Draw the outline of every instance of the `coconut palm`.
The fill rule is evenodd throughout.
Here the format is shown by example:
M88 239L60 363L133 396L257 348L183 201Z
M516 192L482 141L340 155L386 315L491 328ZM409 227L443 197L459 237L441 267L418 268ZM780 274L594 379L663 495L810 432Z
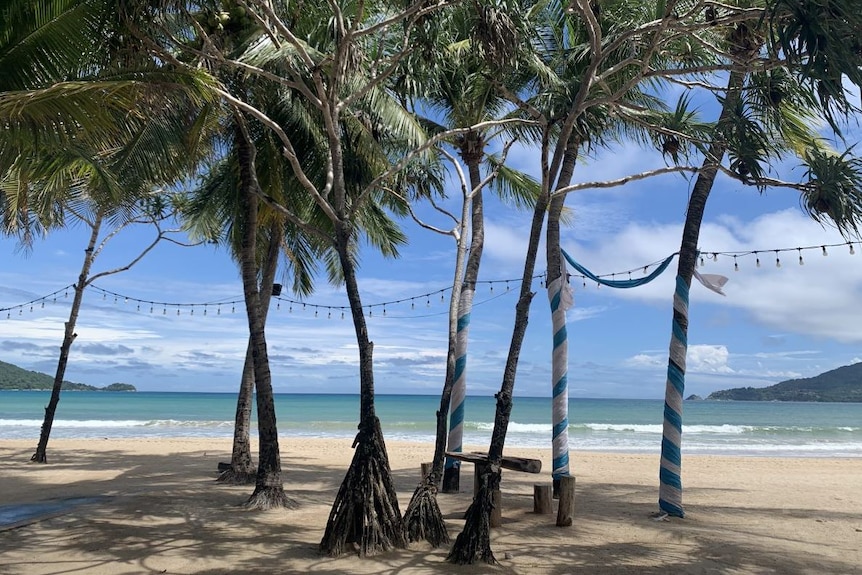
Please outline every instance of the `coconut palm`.
M781 0L772 6L773 45L767 46L770 35L768 25L755 20L722 26L717 20L733 12L728 8L715 12L719 46L722 42L735 66L730 71L721 101L721 111L689 198L679 252L665 398L660 471L659 506L662 512L677 517L685 517L682 500L681 459L682 413L689 314L688 295L698 256L699 233L708 198L727 153L730 165L724 172L762 188L766 185L764 163L787 153L799 152L808 168L806 175L809 181L799 186L804 207L816 220L833 222L843 233L856 233L859 216L859 162L851 157L828 153L808 126L817 124L817 110L837 129L836 114L850 111L841 82L842 70L847 69L852 80L859 83L859 53L853 54L839 38L849 30L859 30L861 19L853 22L837 17L833 10L849 15L847 5L821 6L816 16L806 12L818 3L792 4ZM767 72L753 71L752 64L764 50L776 51L780 48L788 57L786 67L775 67ZM823 19L837 18L837 31L828 31L822 27ZM826 41L838 46L826 50Z
M206 100L205 75L163 69L137 51L135 43L118 43L126 22L117 16L113 2L95 1L75 3L48 0L38 3L13 1L4 9L0 23L0 65L6 72L0 82L0 119L6 135L0 145L0 172L5 233L15 233L28 246L35 236L76 217L90 227L91 233L64 336L54 384L33 461L45 462L47 446L84 290L95 278L129 268L140 256L125 267L93 275L89 272L94 259L118 229L143 218L156 225L167 216L169 204L152 196L153 187L180 177L199 159L195 145L209 123L197 121L196 109ZM106 223L115 229L100 241L100 233ZM164 237L164 230L157 229L157 240Z
M402 210L385 188L405 185L394 177L393 164L407 163L402 150L418 146L422 133L415 121L381 89L390 72L374 77L374 69L364 65L371 56L389 58L391 45L401 37L401 31L371 35L362 26L376 26L381 15L356 5L343 8L335 4L310 6L301 15L264 2L250 2L261 21L272 24L266 39L251 46L233 65L270 79L290 89L294 98L304 100L320 121L326 169L319 175L310 170L298 153L292 135L247 101L245 94L222 93L225 99L277 133L285 156L308 197L312 198L329 222L325 228L316 225L291 205L281 206L287 218L308 231L326 238L338 256L327 263L337 263L344 280L359 347L360 389L360 421L354 457L334 504L320 550L336 556L351 547L364 555L406 544L379 421L375 415L372 352L356 277L356 252L362 233L358 215L364 210ZM370 171L356 178L352 160L364 156ZM404 21L406 15L387 22Z
M545 214L549 220L547 242L549 292L557 288L556 280L561 276L559 241L560 218L579 154L584 149L613 141L621 133L643 139L643 132L627 128L611 117L610 110L621 103L635 107L652 121L662 121L662 104L638 90L640 69L616 64L630 57L629 51L617 51L612 47L623 45L616 39L640 23L655 21L655 13L642 6L638 9L630 2L612 2L601 4L601 18L596 4L579 3L576 11L553 2L537 5L527 14L536 33L529 44L537 49L526 55L523 64L534 79L527 96L509 89L510 98L541 126L540 146L542 191L533 214L520 295L515 312L515 322L502 384L498 394L494 428L488 453L489 467L483 474L464 527L448 557L453 563L496 562L490 546L489 521L493 491L499 488L501 458L512 407L512 397L518 359L527 324L532 296L531 285ZM555 480L568 473L566 443L555 436L554 471ZM648 46L639 57L659 64L663 58ZM565 380L555 367L555 393ZM595 83L592 76L603 71L601 84ZM606 53L594 48L606 44L610 47ZM566 428L565 416L554 427ZM635 51L638 42L635 36L630 42Z
M478 47L471 41L474 21L471 17L471 9L462 9L443 15L436 22L437 35L434 40L443 47L433 51L437 59L423 57L407 64L415 81L420 75L422 92L414 97L434 117L425 119L433 133L457 132L444 144L453 147L466 167L466 175L457 165L462 197L462 213L452 234L456 241L455 273L451 297L446 371L437 418L435 450L430 471L417 487L405 512L405 523L409 541L428 540L434 547L448 541L448 534L436 501L436 493L442 477L442 492L457 492L459 488L460 462L452 458L443 459L445 450L461 452L466 389L467 345L471 311L484 245L484 189L489 186L505 199L518 205L529 204L537 193L538 184L526 175L508 168L502 158L487 152L488 141L505 135L516 136L520 125L506 122L505 115L511 106L501 95L490 80ZM444 151L454 165L457 160ZM446 434L447 414L449 422L448 439Z

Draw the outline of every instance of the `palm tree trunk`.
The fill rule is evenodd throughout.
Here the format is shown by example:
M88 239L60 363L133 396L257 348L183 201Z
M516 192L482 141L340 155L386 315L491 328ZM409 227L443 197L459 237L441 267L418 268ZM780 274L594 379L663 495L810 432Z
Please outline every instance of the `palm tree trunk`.
M546 252L547 266L546 285L551 306L553 335L552 368L552 478L554 495L559 492L560 478L569 474L568 429L568 393L567 382L568 346L566 324L566 309L562 306L562 291L568 283L568 278L562 278L562 263L560 239L560 219L567 195L555 195L550 201L546 234ZM572 138L565 153L562 172L558 181L557 190L568 186L571 182L580 145L579 138Z
M699 234L707 201L723 158L727 150L727 144L723 133L735 111L744 82L745 72L733 71L728 78L728 86L721 113L715 129L716 137L710 147L691 193L681 240L673 306L672 335L670 343L664 409L660 469L659 508L664 512L675 517L685 517L682 502L681 461L682 413L687 349L688 310L689 290L698 255Z
M529 308L534 294L531 290L534 271L541 233L549 200L547 191L538 200L534 209L530 235L519 297L516 307L514 327L500 391L496 395L495 421L488 453L489 464L481 475L479 487L467 512L464 526L447 558L449 562L457 564L472 564L479 561L495 565L496 560L490 546L490 516L492 508L492 492L499 489L502 454L512 407L512 394L520 352L529 318Z
M255 381L252 343L249 337L237 401L232 452L230 467L219 476L218 481L233 484L247 484L255 481L256 473L251 454L250 429L250 422ZM260 286L260 296L264 324L267 317L280 249L281 229L278 224L273 224L270 229L269 243Z
M459 304L455 352L455 371L450 403L448 450L454 452L461 452L463 448L463 424L465 413L466 387L466 370L469 327L472 307L484 245L484 212L482 190L475 189L481 184L481 174L479 168L481 156L475 157L466 154L465 160L468 166L471 186L475 193L471 210L471 239L467 264ZM443 493L459 492L460 488L460 461L453 459L447 459L443 477Z
M245 212L241 258L241 272L250 334L258 415L259 459L255 490L245 504L248 509L268 509L292 504L284 492L281 476L281 465L277 431L277 424L265 335L265 322L257 279L256 248L258 201L256 190L257 184L255 170L255 149L244 127L237 130L236 139L240 170L241 194ZM238 117L237 122L245 121Z
M64 378L71 346L77 336L75 329L85 289L89 283L88 278L95 256L95 249L103 219L103 214L99 210L91 226L91 232L78 280L74 287L74 295L68 320L65 324L64 337L60 350L60 354L53 384L51 396L45 410L45 414L37 447L30 461L41 463L47 463L47 447L57 407L59 402L61 389Z
M406 542L402 520L380 423L375 413L373 367L373 343L369 340L353 261L350 254L352 231L345 221L335 221L336 247L342 269L359 351L360 383L360 413L359 430L353 444L354 456L338 491L319 548L322 553L335 557L355 548L360 557L369 556L395 548L405 548Z
M446 372L440 402L440 406L436 414L436 428L435 449L430 472L417 487L406 510L404 520L407 537L410 542L425 540L435 547L449 542L448 531L436 498L438 485L444 473L444 458L447 441L447 416L455 382L463 372L463 363L456 361L456 349L463 327L460 313L462 309L462 289L465 273L464 269L467 256L466 232L468 210L476 216L472 201L474 190L477 195L481 193L478 189L478 161L475 166L476 183L464 197L456 241L456 262L448 316L449 322ZM471 181L474 172L471 166ZM479 214L481 218L481 204Z
M472 564L478 561L493 564L497 562L490 545L490 516L493 505L492 493L499 489L502 455L513 403L513 392L519 358L529 318L529 310L534 294L531 290L540 239L546 212L550 202L549 185L543 184L543 193L539 198L534 209L519 297L516 307L514 327L500 390L496 395L496 408L494 426L488 452L488 464L481 474L479 486L472 503L467 511L465 524L446 560L456 564ZM562 164L556 186L557 190L571 181L576 155L567 151ZM542 154L545 158L547 134L542 145Z

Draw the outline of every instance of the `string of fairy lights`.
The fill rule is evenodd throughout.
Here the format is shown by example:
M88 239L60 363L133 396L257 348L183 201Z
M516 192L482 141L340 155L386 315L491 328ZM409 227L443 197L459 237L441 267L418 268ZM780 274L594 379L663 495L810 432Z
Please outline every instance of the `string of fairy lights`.
M180 316L185 312L191 316L219 316L244 310L244 299L239 297L201 302L175 302L144 299L104 289L93 284L87 288L101 294L103 300L135 306L135 311L152 314ZM754 257L756 268L762 267L764 262L782 268L782 254L794 253L797 265L805 265L804 252L816 251L822 256L828 256L830 249L847 248L849 255L855 255L856 246L862 247L862 241L848 241L840 243L741 251L721 251L701 250L698 261L700 267L706 266L708 262L718 262L719 258L732 260L734 271L740 271L739 259ZM363 305L363 312L370 317L399 318L419 318L445 314L449 311L426 312L435 302L446 303L446 294L452 290L451 286L420 294L387 301ZM313 312L313 317L344 318L350 311L349 305L335 305L314 303L280 296L281 286L277 284L272 296L276 303L276 311L285 309L289 312ZM5 313L7 319L23 315L25 310L33 312L61 299L68 299L70 292L74 292L74 283L55 291L20 304L0 308L0 314ZM519 287L522 279L478 280L477 285L488 286L489 296L473 303L481 305L510 293L514 288ZM658 260L636 268L595 276L602 279L632 278L632 274L647 274L650 269L660 264L664 260ZM569 274L570 279L578 278L585 288L590 280L581 274ZM540 279L544 282L545 274L533 276L532 280Z

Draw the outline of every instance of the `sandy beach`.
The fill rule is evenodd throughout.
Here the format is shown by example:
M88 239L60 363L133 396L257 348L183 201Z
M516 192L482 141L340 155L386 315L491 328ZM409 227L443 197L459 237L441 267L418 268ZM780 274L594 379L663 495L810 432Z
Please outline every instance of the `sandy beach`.
M229 460L230 439L108 439L96 440L53 440L49 446L49 465L28 464L34 441L0 440L0 505L43 503L38 519L27 518L0 528L0 573L30 575L69 573L116 574L400 573L628 574L862 574L862 458L838 459L683 456L686 518L656 521L650 515L657 510L657 455L572 453L572 469L577 479L575 524L567 529L554 526L555 516L533 514L532 484L551 480L547 471L539 475L503 472L503 524L492 533L492 546L501 566L455 567L445 562L447 550L420 544L372 558L319 556L317 550L334 496L352 455L349 441L283 438L282 455L286 491L298 503L295 509L248 513L237 506L252 492L249 486L225 486L215 482L217 462ZM418 481L421 462L431 460L431 445L387 442L402 511ZM472 466L464 465L460 493L438 495L453 538L463 527L462 516L472 497ZM548 470L549 450L511 449L506 454L540 458ZM60 505L63 498L79 498Z

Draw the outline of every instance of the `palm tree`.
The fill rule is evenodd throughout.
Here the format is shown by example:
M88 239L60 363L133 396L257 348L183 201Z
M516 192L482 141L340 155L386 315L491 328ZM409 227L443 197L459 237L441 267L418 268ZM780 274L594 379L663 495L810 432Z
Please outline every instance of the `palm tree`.
M493 491L499 488L502 454L513 401L513 391L519 355L526 330L533 293L531 287L544 219L548 214L548 281L552 290L561 274L559 239L560 219L579 153L584 146L599 145L624 129L610 119L609 109L622 101L639 108L648 117L655 119L662 105L637 90L642 69L617 65L629 55L614 49L629 27L634 28L641 22L655 22L655 14L647 9L633 10L629 3L602 4L601 11L605 16L599 18L597 4L579 2L575 11L553 3L537 5L527 14L532 24L526 27L537 31L529 44L538 50L523 57L534 80L527 99L515 90L507 90L510 99L541 126L540 147L542 191L533 213L519 299L516 305L514 328L497 403L495 422L488 453L489 467L483 474L464 526L447 558L452 563L497 562L490 547L489 522ZM554 451L556 479L568 473L566 449ZM654 43L647 43L641 58L646 61L659 61ZM639 40L632 36L631 45L635 50ZM565 379L561 376L554 384L557 388ZM601 84L594 78L601 73ZM559 424L565 427L565 416Z
M764 169L760 165L771 157L804 149L803 159L808 167L809 182L800 186L804 207L819 221L832 221L843 232L855 233L859 216L858 193L859 163L853 159L824 152L822 145L808 127L816 123L814 90L805 95L792 74L802 74L802 81L818 88L819 109L833 127L837 127L832 104L845 113L850 109L841 86L841 70L847 69L857 83L862 79L859 73L860 56L849 53L840 39L847 30L827 31L819 23L836 16L829 10L836 9L849 15L848 8L826 7L827 14L805 15L800 6L779 1L774 4L772 26L778 26L777 45L769 50L782 49L788 56L789 71L780 67L767 72L752 72L750 65L766 45L769 34L767 25L759 26L753 21L718 27L717 31L724 34L728 54L736 65L729 74L718 120L690 195L680 245L666 386L660 472L659 506L662 512L672 516L683 517L681 470L682 401L684 390L690 284L697 263L699 234L706 204L725 155L729 154L730 166L725 172L747 183L765 187ZM827 40L838 45L837 49L824 50ZM823 42L808 45L812 37L821 38ZM852 30L860 30L858 21L847 26ZM806 50L812 50L813 58L802 57ZM817 33L806 31L806 25L813 26Z
M84 290L95 278L129 268L156 244L145 247L141 255L122 268L90 275L92 263L105 244L120 229L143 218L157 225L157 241L166 235L158 226L169 212L167 203L152 195L153 186L172 181L188 171L197 158L196 143L209 123L197 121L193 111L206 99L204 74L168 71L136 52L137 45L116 43L126 23L115 14L113 2L92 0L75 4L48 0L38 3L12 1L0 17L0 66L6 71L0 84L0 120L6 135L0 145L0 155L5 233L16 233L27 246L35 234L63 224L69 215L87 223L91 232L65 333L52 392L33 461L43 462L71 346ZM99 242L105 222L116 228Z
M391 44L401 38L400 29L396 35L390 26L419 10L418 5L380 26L377 13L365 12L365 6L348 6L343 13L339 5L316 6L297 14L263 2L251 2L260 22L269 24L267 38L251 46L240 59L226 63L270 79L289 89L296 99L305 101L320 121L326 169L320 175L310 172L289 133L246 99L245 94L222 91L223 98L276 132L296 179L326 217L326 227L317 226L293 206L280 206L287 218L309 232L327 239L337 255L336 262L344 280L359 349L360 391L360 419L355 455L336 498L320 548L325 553L335 556L354 546L362 556L406 544L380 425L375 413L372 352L356 276L356 250L362 232L359 216L365 209L384 216L386 209L404 210L394 195L386 193L386 186L402 186L394 177L393 164L402 164L405 146L412 150L419 144L422 133L413 119L393 102L382 89L392 70L385 67L380 75L363 65L367 54L389 59ZM352 160L364 156L369 170L356 177ZM371 35L365 24L386 34ZM387 224L386 234L398 234L397 229Z
M430 472L417 487L405 512L405 524L409 541L425 539L435 546L448 542L448 534L436 501L436 493L442 477L442 492L458 492L460 462L451 458L444 459L445 450L462 452L463 420L465 410L467 347L470 318L484 244L484 188L490 186L505 198L517 204L528 203L537 195L538 185L530 177L506 167L504 159L487 153L488 140L517 131L517 125L508 131L503 114L507 109L507 101L498 94L479 55L470 40L473 27L469 8L443 15L437 26L437 30L450 29L451 38L441 33L436 40L446 46L438 52L439 62L422 61L430 70L431 78L423 78L422 86L425 91L418 96L423 107L435 113L440 120L425 119L435 133L458 132L446 143L455 149L467 168L466 176L457 165L462 195L462 213L452 234L456 240L456 260L450 312L446 371L437 418L435 449ZM411 62L409 66L413 76L419 73L420 64ZM457 160L444 151L454 165ZM446 434L447 414L449 422L448 439Z

